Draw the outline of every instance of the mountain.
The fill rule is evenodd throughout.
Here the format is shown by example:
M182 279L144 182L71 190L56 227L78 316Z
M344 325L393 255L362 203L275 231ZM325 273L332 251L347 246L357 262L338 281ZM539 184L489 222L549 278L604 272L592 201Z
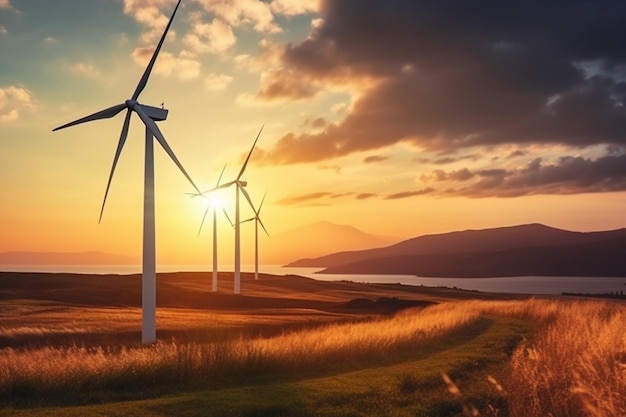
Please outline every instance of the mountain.
M138 261L132 257L121 255L95 251L77 252L40 252L16 251L14 252L8 252L0 253L0 265L83 265L87 264L98 265L126 265L135 263Z
M360 250L369 248L386 246L399 240L394 238L369 234L351 226L337 224L325 221L317 221L274 235L266 241L263 251L263 262L267 264L284 264L294 259L305 257L317 257L332 252L347 250Z
M407 274L425 276L474 277L530 275L626 276L626 259L623 255L626 248L626 229L597 232L575 232L558 229L539 224L529 224L516 226L479 230L470 230L412 238L387 247L362 251L339 252L313 259L305 259L294 262L289 266L327 267L322 273L366 273Z

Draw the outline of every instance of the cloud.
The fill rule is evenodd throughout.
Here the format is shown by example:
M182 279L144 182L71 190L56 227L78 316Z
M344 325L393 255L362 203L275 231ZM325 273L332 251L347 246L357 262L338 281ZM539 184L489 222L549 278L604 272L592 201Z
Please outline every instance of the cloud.
M255 55L245 54L240 54L234 57L234 62L238 68L254 73L261 72L269 68L282 66L281 61L284 50L284 46L281 45L268 39L263 39L258 44L259 48Z
M43 42L50 45L55 44L59 42L58 39L51 36L47 36L49 37L44 38Z
M233 77L223 74L210 73L205 77L204 84L206 88L212 91L220 91L226 89L232 81Z
M133 60L138 64L145 67L149 61L164 30L171 16L174 6L172 0L124 0L124 13L130 15L148 30L141 34L140 40L143 45L135 48L132 54ZM200 73L201 64L195 50L182 50L177 56L161 49L157 63L154 68L154 73L166 76L174 76L179 79L184 80L197 78ZM167 36L170 41L177 35L171 28ZM121 37L119 41L123 43L126 41L125 37ZM167 15L161 11L166 11Z
M373 80L366 89L361 89L345 118L315 134L293 131L285 133L264 155L267 163L288 164L320 161L357 152L372 151L401 142L409 142L424 150L443 151L466 149L478 146L553 144L581 147L609 144L626 146L626 85L623 72L626 67L626 53L619 40L626 38L626 3L615 0L596 7L583 0L572 0L555 7L550 2L531 0L510 5L498 2L481 3L428 1L414 2L391 0L383 2L365 2L358 0L327 0L322 3L322 21L313 28L308 38L285 47L280 72L262 82L259 97L266 99L312 99L322 89L360 79ZM295 86L291 80L302 80L306 83Z
M421 190L415 190L400 192L388 195L383 198L386 200L390 200L407 198L416 196L420 196L433 193L436 189L430 188L419 189Z
M325 118L321 117L317 117L316 119L310 120L309 125L314 128L322 128L328 125L328 123Z
M4 35L8 34L8 32L5 26L0 26L0 35Z
M272 0L270 4L271 10L275 13L280 15L291 16L300 15L314 12L318 11L320 0Z
M219 54L223 53L235 45L237 39L232 30L231 26L218 19L213 19L210 23L194 22L191 32L184 36L183 41L189 48L198 53L208 53Z
M527 155L527 152L522 150L515 150L508 155L507 158L511 159L519 157L522 157Z
M184 50L182 50L177 57L168 52L160 51L158 62L154 68L154 73L167 76L172 74L181 80L192 79L198 77L200 73L200 69L201 65L194 53ZM135 62L141 66L146 66L154 51L154 47L139 47L134 50L132 55Z
M295 73L285 68L272 68L263 72L261 76L261 87L256 95L256 99L262 101L288 101L309 99L315 96L319 91L316 87L300 77Z
M19 118L19 114L17 110L16 109L12 109L6 113L0 113L0 123L6 123L17 120Z
M69 68L72 73L88 78L96 78L101 74L98 70L94 65L90 63L78 62L79 63L69 64Z
M361 193L356 195L356 199L361 200L363 200L373 198L377 196L377 194L373 193Z
M133 17L138 22L149 29L141 35L141 41L145 44L155 44L160 38L173 10L173 6L171 0L124 0L124 13ZM168 14L167 16L160 11L165 9ZM172 37L175 33L168 33L168 37Z
M0 9L11 9L12 7L9 1L10 0L0 0Z
M273 21L274 17L271 11L270 5L260 0L194 0L198 3L208 12L225 22L234 27L251 26L256 31L262 33L278 33L282 31L280 27Z
M0 123L8 123L19 119L21 111L25 110L30 111L34 111L38 105L32 92L22 86L14 85L10 85L5 87L0 87Z
M439 165L443 165L450 164L465 160L476 160L480 158L478 155L472 154L466 154L468 155L456 156L457 157L447 156L443 157L430 161L434 164Z
M437 195L449 195L471 197L475 198L496 197L507 198L541 194L566 194L626 191L626 154L602 156L595 159L578 156L561 156L554 161L546 163L540 158L535 158L521 167L509 169L494 169L470 170L466 168L450 171L437 170L422 176L421 180L425 182L449 183L445 189L436 192ZM458 182L468 184L459 187Z
M457 181L466 181L472 178L477 174L470 172L470 170L464 167L463 169L451 171L435 170L428 174L421 175L421 180L425 182Z
M389 158L388 156L376 155L372 155L367 157L362 161L365 163L373 163L382 162L388 160Z

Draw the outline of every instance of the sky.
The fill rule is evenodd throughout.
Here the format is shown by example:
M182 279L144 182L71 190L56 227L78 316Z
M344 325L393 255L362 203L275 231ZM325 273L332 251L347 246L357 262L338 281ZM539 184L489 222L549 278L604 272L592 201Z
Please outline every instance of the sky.
M402 239L431 233L535 223L582 232L626 227L626 48L626 4L621 1L498 1L404 0L183 0L140 101L169 109L168 119L158 124L178 159L201 189L212 189L225 165L223 181L234 179L259 130L264 127L244 176L256 205L267 194L261 215L271 237L261 235L261 246L272 247L272 236L318 220L350 225L368 233ZM142 122L133 115L129 136L114 176L101 223L97 222L123 119L122 115L53 132L52 128L129 99L176 4L175 0L0 0L0 251L103 251L139 257L141 252L144 135ZM203 262L210 250L210 223L197 235L206 202L185 195L194 188L161 148L155 146L157 261L162 264ZM220 255L225 259L232 257L232 230L223 217L219 217ZM253 225L243 224L244 260L251 259ZM225 208L233 218L233 188L220 193ZM254 213L243 203L242 219Z

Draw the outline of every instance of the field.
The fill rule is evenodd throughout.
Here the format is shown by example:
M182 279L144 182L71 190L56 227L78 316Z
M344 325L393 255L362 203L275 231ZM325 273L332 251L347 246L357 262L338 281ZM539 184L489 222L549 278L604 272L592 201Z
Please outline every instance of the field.
M221 273L218 294L211 294L209 273L158 274L157 342L154 346L141 346L140 276L0 273L0 415L13 416L509 416L626 416L626 306L620 303L559 298L535 298L496 295L450 289L346 282L322 282L294 276L261 276L258 282L245 273L242 281L243 295L232 295L232 277Z

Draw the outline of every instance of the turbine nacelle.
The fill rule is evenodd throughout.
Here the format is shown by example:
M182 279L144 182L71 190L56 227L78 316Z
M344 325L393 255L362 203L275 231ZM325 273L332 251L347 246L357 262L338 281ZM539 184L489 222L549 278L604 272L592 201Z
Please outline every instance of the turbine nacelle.
M135 101L133 105L129 105L132 100L127 100L126 103L131 107L139 106L145 113L149 118L155 121L162 121L166 120L168 114L168 110L163 108L157 107L141 104Z

